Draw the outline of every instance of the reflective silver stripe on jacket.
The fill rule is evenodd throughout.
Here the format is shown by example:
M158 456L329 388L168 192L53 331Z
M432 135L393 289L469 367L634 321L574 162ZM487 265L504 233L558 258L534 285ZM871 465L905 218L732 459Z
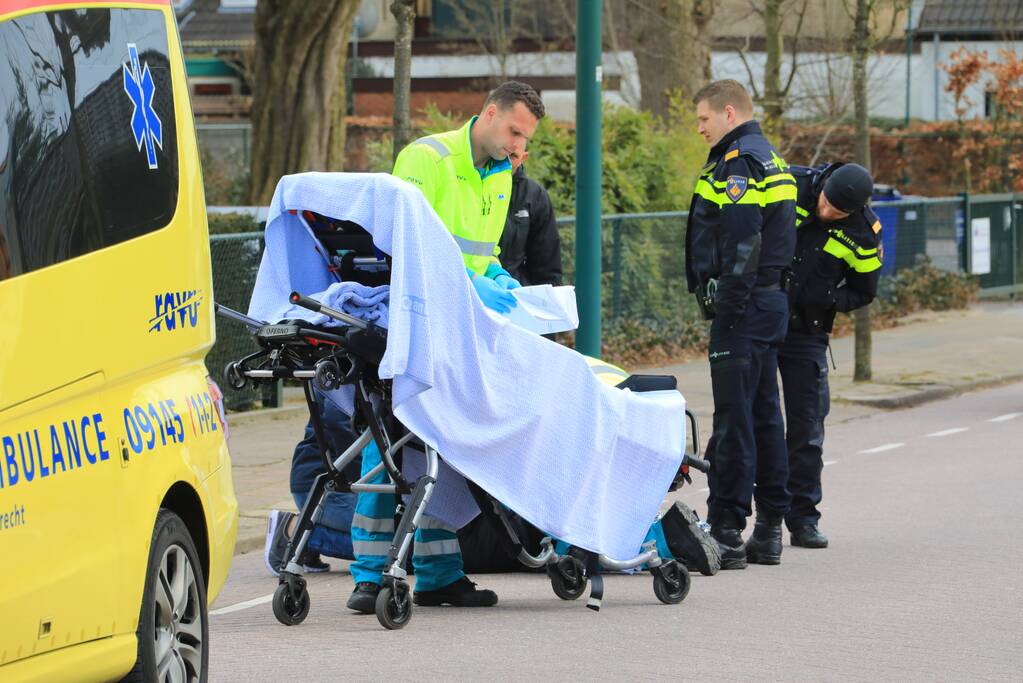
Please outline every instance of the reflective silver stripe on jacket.
M424 144L431 147L440 154L441 158L448 156L450 152L441 142L431 137L424 137L416 140L413 144Z
M351 526L360 528L368 532L383 532L392 533L395 531L394 518L375 519L359 514L354 514Z
M460 554L460 548L457 539L447 539L427 542L416 542L414 546L413 554L420 557L427 556L443 555Z
M488 242L474 241L454 235L453 236L463 254L474 256L493 256L497 242Z

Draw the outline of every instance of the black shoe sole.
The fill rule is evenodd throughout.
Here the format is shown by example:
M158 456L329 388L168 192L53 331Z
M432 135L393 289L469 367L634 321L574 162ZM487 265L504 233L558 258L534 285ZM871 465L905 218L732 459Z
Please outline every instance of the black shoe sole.
M446 605L454 607L491 607L496 605L497 601L496 597L492 602L462 602L456 599L440 596L421 595L413 593L413 604L420 606L426 606L437 607Z
M828 542L824 542L823 544L815 543L807 543L799 541L794 538L790 538L790 544L795 547L799 547L813 549L823 549L828 547Z
M682 560L687 567L697 569L702 575L713 576L722 568L722 560L716 543L709 533L700 526L697 514L687 506L681 503L676 503L673 507L678 510L687 525L682 529L676 530L681 547L672 550L682 556L675 558ZM673 545L669 541L669 548Z
M720 570L739 570L746 569L748 563L746 558L735 558L729 559L721 558Z
M779 565L781 562L781 555L758 555L754 553L750 553L747 549L747 560L749 564L770 565Z
M374 614L377 594L371 596L365 595L354 595L349 598L346 605L348 609L363 614Z

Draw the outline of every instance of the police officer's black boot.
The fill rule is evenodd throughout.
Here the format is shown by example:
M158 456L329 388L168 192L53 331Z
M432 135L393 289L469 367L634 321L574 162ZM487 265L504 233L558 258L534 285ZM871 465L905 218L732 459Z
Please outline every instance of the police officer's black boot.
M746 544L746 553L748 562L757 564L772 565L780 564L782 549L782 542L781 517L767 517L758 513L753 533Z
M716 542L720 556L720 566L721 570L738 569L745 569L747 565L747 549L742 537L739 520L727 514L722 514L712 521L711 535Z

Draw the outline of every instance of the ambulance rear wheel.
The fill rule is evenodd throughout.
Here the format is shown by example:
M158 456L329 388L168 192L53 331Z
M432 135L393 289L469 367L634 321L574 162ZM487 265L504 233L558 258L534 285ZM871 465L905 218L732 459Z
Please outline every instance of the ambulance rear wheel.
M280 623L286 625L296 625L302 623L309 613L310 607L310 599L308 591L303 584L296 592L286 583L281 583L275 591L272 603L273 613Z
M169 510L161 509L157 517L152 538L137 635L138 651L136 664L123 680L131 682L155 681L167 679L201 683L207 680L208 664L208 619L205 578L192 537L182 519Z

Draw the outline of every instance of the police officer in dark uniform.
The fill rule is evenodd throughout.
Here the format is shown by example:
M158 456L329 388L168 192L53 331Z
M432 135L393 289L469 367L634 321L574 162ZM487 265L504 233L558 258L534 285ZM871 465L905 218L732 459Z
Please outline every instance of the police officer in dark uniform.
M711 145L707 163L699 176L689 212L686 239L686 268L688 284L707 318L712 318L709 352L714 403L713 432L706 451L711 467L709 474L708 522L721 552L723 569L742 569L749 562L778 565L781 553L781 522L789 506L787 457L777 379L777 354L787 328L789 313L788 297L781 287L782 273L791 263L795 242L795 180L752 116L752 101L742 85L732 79L709 83L694 96L700 132ZM749 544L743 542L742 533L755 495L758 520Z
M499 242L500 251L499 260L512 277L524 286L548 284L558 286L562 284L562 264L559 234L554 211L550 198L544 187L526 175L524 165L529 153L525 151L508 155L513 169L512 188L505 227Z
M825 418L830 406L826 352L835 312L849 312L868 304L875 298L881 267L881 223L866 203L872 195L873 180L866 168L855 164L830 164L814 168L794 167L790 169L797 182L797 243L789 287L791 310L788 333L778 358L784 392L789 470L788 486L793 498L785 519L792 545L813 548L826 548L829 540L816 528L820 517L822 457Z

